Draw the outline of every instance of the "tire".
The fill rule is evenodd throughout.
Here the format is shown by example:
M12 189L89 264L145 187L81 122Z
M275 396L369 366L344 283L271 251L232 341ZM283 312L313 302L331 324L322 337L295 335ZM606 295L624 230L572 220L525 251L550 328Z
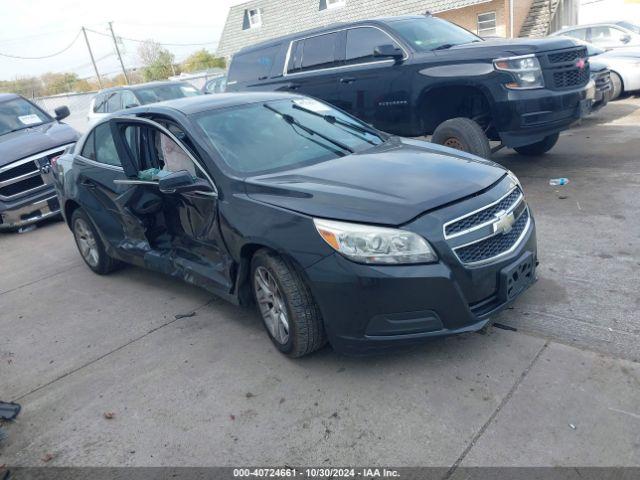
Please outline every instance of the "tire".
M327 343L322 317L319 308L315 302L307 285L295 267L278 255L268 250L264 249L259 251L253 256L251 268L251 282L255 300L264 325L271 340L278 350L287 356L295 358L303 356L319 349ZM280 311L285 313L285 320L288 328L284 328L284 324ZM275 294L270 296L265 285ZM269 308L270 303L273 307Z
M94 272L101 275L105 275L119 268L123 263L109 256L106 252L104 245L93 224L89 217L81 208L77 208L72 214L71 223L72 231L80 254L83 259L89 268ZM85 249L89 247L91 251L90 253Z
M623 83L621 78L619 74L611 70L610 75L612 89L610 99L611 101L619 98L623 91Z
M459 117L444 121L435 130L430 141L434 143L446 146L467 152L488 159L491 155L491 150L488 137L478 123L468 118Z
M522 155L531 156L541 155L547 152L554 147L557 142L559 138L559 133L555 133L546 137L542 140L538 142L528 145L513 148L515 151Z

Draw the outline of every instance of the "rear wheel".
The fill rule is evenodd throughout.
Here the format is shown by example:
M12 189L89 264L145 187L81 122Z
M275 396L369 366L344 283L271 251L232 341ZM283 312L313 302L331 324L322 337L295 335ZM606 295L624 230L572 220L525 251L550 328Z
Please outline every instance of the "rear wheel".
M96 230L88 216L80 207L73 212L71 223L73 233L79 251L83 259L90 269L96 273L102 275L109 273L119 267L122 264L108 255L100 238Z
M614 100L618 98L621 94L623 90L623 84L620 75L615 72L611 71L610 76L612 87L611 95L609 100Z
M528 156L532 156L541 155L549 151L557 142L559 138L559 133L555 133L546 137L542 140L532 144L513 148L520 154Z
M312 296L310 291L304 280L295 268L278 255L267 250L260 250L253 256L251 274L254 296L265 327L272 341L278 350L291 357L300 357L321 348L327 341L320 311Z
M468 118L458 117L446 121L440 124L435 130L432 136L432 142L470 153L485 158L490 158L491 154L491 150L488 137L478 123Z

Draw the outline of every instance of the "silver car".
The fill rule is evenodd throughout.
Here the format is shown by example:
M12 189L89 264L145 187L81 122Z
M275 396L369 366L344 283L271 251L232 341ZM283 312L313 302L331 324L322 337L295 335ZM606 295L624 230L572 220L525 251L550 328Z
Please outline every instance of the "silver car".
M562 35L567 36L594 44L596 46L606 50L620 48L630 46L640 46L640 26L627 21L613 21L566 27L550 35Z
M584 42L579 42L586 44L588 53L591 60L605 64L610 71L610 76L612 85L611 100L618 98L621 94L640 90L640 47L628 47L606 51L591 44Z

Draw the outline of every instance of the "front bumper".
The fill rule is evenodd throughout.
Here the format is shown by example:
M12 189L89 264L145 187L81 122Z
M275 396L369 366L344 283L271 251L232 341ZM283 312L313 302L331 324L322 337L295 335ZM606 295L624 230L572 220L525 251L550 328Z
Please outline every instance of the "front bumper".
M512 148L531 144L541 141L546 137L566 129L576 121L584 117L589 113L595 94L595 83L591 80L587 85L576 89L558 91L547 89L517 90L509 90L503 87L503 99L496 103L494 115L496 129L503 144Z
M0 231L5 230L13 230L33 224L60 214L60 208L58 199L52 186L34 196L33 195L26 198L17 200L11 203L0 201Z
M515 251L493 263L466 269L458 265L449 266L450 256L442 256L438 263L423 265L393 266L370 266L353 263L336 253L305 269L311 289L323 315L326 331L331 344L339 352L350 354L361 354L413 343L419 343L432 338L479 330L486 325L492 315L507 307L517 296L507 301L500 300L500 272L525 255L533 255L534 263L537 253L534 218ZM482 299L471 301L464 292L471 289L476 293L481 292Z

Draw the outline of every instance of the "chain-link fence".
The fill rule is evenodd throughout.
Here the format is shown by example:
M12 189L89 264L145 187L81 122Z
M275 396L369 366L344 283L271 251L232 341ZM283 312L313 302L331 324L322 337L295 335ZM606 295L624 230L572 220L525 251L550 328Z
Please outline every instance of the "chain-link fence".
M82 133L86 130L88 124L87 119L90 102L97 92L89 92L85 93L77 93L63 94L52 96L36 98L31 100L53 116L56 108L65 105L69 108L71 115L63 121L67 123L77 130Z

